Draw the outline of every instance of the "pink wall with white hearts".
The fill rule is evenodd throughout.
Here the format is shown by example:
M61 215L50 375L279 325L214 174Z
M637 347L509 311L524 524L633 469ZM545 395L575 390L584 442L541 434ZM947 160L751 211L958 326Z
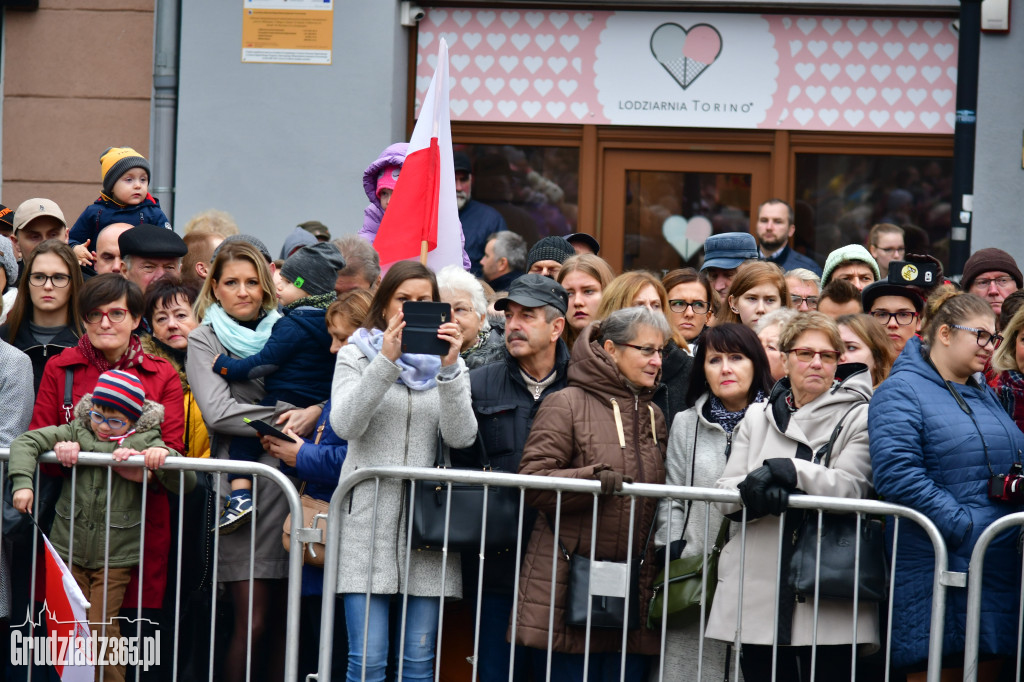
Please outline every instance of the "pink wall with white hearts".
M417 108L433 74L439 40L443 35L450 45L451 119L465 121L660 125L877 132L953 133L958 40L949 20L934 19L622 12L584 12L458 9L434 8L419 25L416 77ZM710 31L703 27L687 35L698 23L710 26L721 33L721 52L715 61L688 80L679 68L672 77L670 60L651 53L652 28L668 23L677 25L661 35L680 42L701 31L702 49L708 53ZM635 100L672 103L670 110L625 115L621 95L643 82L651 95ZM693 111L709 102L742 103L750 102L746 112L719 116ZM752 67L766 74L761 96L744 98L752 88L743 82Z

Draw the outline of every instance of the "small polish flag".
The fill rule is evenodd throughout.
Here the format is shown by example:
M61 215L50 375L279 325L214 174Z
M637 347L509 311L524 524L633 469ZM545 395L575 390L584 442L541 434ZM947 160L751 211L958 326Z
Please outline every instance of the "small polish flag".
M58 642L67 642L66 655L70 658L72 650L87 650L89 646L90 630L88 624L87 611L89 604L73 576L46 536L42 534L45 544L45 599L48 612L47 627L49 637L56 638ZM92 665L56 665L55 669L62 682L91 682L94 677L94 669Z
M436 272L446 265L458 265L468 268L468 260L463 251L464 240L456 198L453 157L450 126L448 48L443 38L440 42L437 66L423 103L398 180L374 241L382 267L398 261L416 258Z

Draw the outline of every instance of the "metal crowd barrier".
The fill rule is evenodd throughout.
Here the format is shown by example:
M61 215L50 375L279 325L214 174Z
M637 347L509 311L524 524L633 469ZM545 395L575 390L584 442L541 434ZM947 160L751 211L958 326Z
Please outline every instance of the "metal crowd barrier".
M169 457L161 469L179 472L179 485L183 486L185 472L220 474L248 474L272 482L283 492L291 513L293 542L289 553L286 617L285 659L285 682L296 682L298 673L299 621L303 543L311 541L310 536L302 532L303 513L299 493L289 478L275 468L262 464L216 459ZM177 560L174 589L175 609L171 680L179 680L178 660L180 635L182 554L184 505L178 505ZM107 530L104 551L104 570L109 561L110 495L113 466L143 468L145 464L140 456L116 464L110 454L81 452L77 460L81 466L107 467ZM213 533L212 572L213 597L211 601L208 679L214 679L215 640L217 620L216 578L218 569L220 530ZM142 620L142 606L146 511L148 486L143 484L140 531L140 551L137 622ZM239 529L239 533L249 532L249 570L248 617L252 621L253 597L253 581L256 523L251 522L248 529ZM30 631L38 616L34 604L36 590L36 558L40 542L38 533L33 533L29 603L31 610ZM252 678L252 629L247 634L246 655L246 681ZM9 449L0 449L0 481L6 482ZM38 466L34 479L34 517L38 518L40 497L39 490L40 476ZM220 501L227 490L218 474L214 479L214 500ZM76 466L71 468L72 504L69 517L75 518ZM39 458L39 464L60 464L51 450ZM253 504L259 513L258 486L253 485ZM12 627L18 623L19 614L11 614ZM27 679L32 680L32 665L27 668ZM140 680L139 665L135 665L135 679ZM69 545L74 548L73 523ZM3 517L0 515L0 534L3 530ZM104 580L104 602L108 583ZM280 534L281 529L278 525L273 531ZM0 561L4 549L0 542ZM70 557L63 557L71 567Z
M984 530L973 548L969 566L967 593L964 665L964 682L976 682L978 674L981 600L982 600L985 554L993 540L999 535L1016 527L1024 526L1024 511L1001 517ZM1016 661L1017 669L1015 679L1019 681L1021 677L1020 667L1024 662L1022 655L1022 640L1019 636ZM1019 608L1018 631L1023 633L1022 624L1024 617L1024 593L1022 593L1022 600Z
M382 482L422 480L518 488L520 493L519 540L515 548L516 564L521 567L524 551L522 540L523 511L526 489L556 492L558 505L553 521L556 538L560 529L562 496L565 492L593 494L595 522L600 486L597 481L467 470L401 467L373 467L358 470L343 477L331 500L327 526L323 608L321 615L321 643L318 673L306 679L321 682L331 681L332 641L336 601L326 596L337 593L341 534L349 494L360 484L374 486L375 504ZM789 508L796 509L892 516L894 525L894 551L898 549L900 523L909 521L920 526L932 542L935 556L927 681L939 682L941 674L942 640L947 585L963 585L963 574L952 574L947 571L947 552L939 530L926 516L912 509L878 501L802 495L789 497ZM714 503L740 503L738 492L713 489L647 484L625 484L621 495L632 497L630 509L632 523L638 498L689 500L709 506ZM735 679L739 679L741 631L746 540L746 512L744 508L742 523L734 535L741 543L739 605L734 650ZM484 558L484 538L480 538L480 561L474 628L471 681L477 678ZM440 601L438 632L435 654L435 680L440 676L445 603ZM705 608L702 602L701 609L697 680L702 680ZM517 570L510 627L515 640L520 575ZM706 519L704 531L704 561L714 542ZM405 577L409 576L409 559L412 555L411 533L406 532ZM546 680L551 681L551 629L549 621ZM665 652L667 618L662 617L660 651ZM408 586L400 588L403 630ZM373 578L372 548L367 578L368 600ZM817 652L817 603L815 599L814 614L815 629L812 656ZM450 556L447 543L442 550L442 576ZM665 538L676 538L669 514ZM514 678L515 653L510 656L508 679ZM889 677L890 661L888 646L885 653L886 681ZM784 519L778 519L780 548L783 541ZM853 633L857 632L857 608L853 608ZM626 650L627 630L622 628L622 651ZM376 514L371 524L371 538L376 538ZM623 656L619 678L625 680L625 660ZM592 548L595 540L597 523L592 523ZM402 649L398 653L399 678L401 674ZM773 662L779 645L774 641L772 646ZM854 667L857 659L856 644L852 644ZM884 641L891 641L891 599L889 635ZM586 634L586 646L589 653L590 630ZM552 567L552 583L555 577L557 559ZM556 542L551 551L557 556L559 550ZM894 575L890 566L890 594ZM549 606L549 618L554 619L554 609ZM660 679L665 678L662 666L658 670ZM667 576L669 561L666 556L664 567ZM769 517L760 522L777 523ZM782 574L780 553L778 576ZM400 649L405 638L399 634ZM482 527L487 527L485 512ZM584 667L590 657L584 655ZM364 655L363 680L366 675ZM850 678L857 676L855 667Z

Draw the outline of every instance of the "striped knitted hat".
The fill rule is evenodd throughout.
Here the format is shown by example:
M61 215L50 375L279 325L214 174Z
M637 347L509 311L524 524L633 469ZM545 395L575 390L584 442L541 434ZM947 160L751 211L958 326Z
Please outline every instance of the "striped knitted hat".
M111 147L104 151L100 158L103 192L111 197L114 185L121 176L132 168L141 168L146 171L147 176L151 174L149 162L140 154L130 147Z
M93 404L118 410L134 421L138 420L141 415L146 392L139 378L121 370L110 370L100 375L92 395Z

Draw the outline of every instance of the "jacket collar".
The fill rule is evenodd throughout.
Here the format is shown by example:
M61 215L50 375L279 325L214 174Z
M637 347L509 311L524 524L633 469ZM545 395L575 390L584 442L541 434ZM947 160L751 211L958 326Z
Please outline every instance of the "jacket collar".
M568 383L600 396L602 400L610 398L624 398L632 401L635 397L644 402L649 402L660 384L660 374L654 386L643 388L635 395L612 358L596 340L600 336L601 322L596 322L586 327L575 343L571 355L572 359L567 372Z
M561 388L564 384L565 379L570 358L570 354L566 345L560 337L556 343L556 348L554 370L556 374L556 379L553 385ZM508 374L514 382L521 386L525 390L527 390L526 384L521 374L521 368L516 358L509 353L507 346L504 346L504 359ZM541 377L538 379L543 379L547 377Z
M866 365L861 363L844 363L837 367L836 380L830 389L809 404L815 403L824 399L830 403L840 391L854 393L866 402L870 399L871 394L870 383L870 374ZM788 376L779 380L774 386L768 399L766 409L770 409L774 420L780 431L785 433L789 425L793 413L788 406L786 398L790 394L791 388L790 380ZM861 385L866 380L868 387L866 391Z

